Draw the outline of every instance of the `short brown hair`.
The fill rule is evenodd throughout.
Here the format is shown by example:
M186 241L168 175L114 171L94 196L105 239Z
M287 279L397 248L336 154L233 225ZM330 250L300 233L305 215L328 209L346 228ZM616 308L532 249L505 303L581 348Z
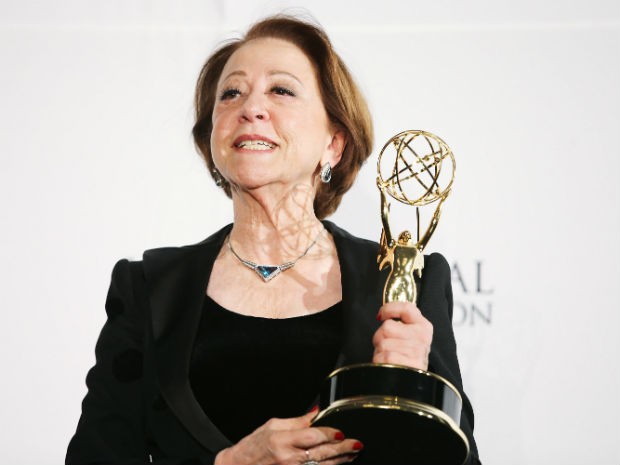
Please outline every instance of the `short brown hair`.
M320 220L334 212L340 203L342 196L351 186L361 167L371 153L373 141L373 126L366 102L346 66L334 50L328 37L321 27L288 15L278 15L264 19L253 25L241 39L233 39L216 50L208 59L201 71L197 83L195 95L195 115L196 121L192 131L195 143L206 163L213 178L218 181L229 197L231 196L230 184L222 182L215 170L210 145L212 129L212 114L215 104L217 84L223 69L231 55L244 44L254 39L265 38L275 38L285 40L299 47L314 65L321 95L328 117L332 124L344 131L346 139L345 146L340 162L333 168L331 182L327 184L320 183L314 201L315 214Z

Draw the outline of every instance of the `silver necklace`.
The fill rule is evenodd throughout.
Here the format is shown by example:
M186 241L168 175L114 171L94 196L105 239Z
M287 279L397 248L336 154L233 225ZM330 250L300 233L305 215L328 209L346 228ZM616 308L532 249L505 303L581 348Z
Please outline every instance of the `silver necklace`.
M310 249L315 245L324 229L322 229L313 241L305 250L302 254L295 259L279 265L260 265L240 257L233 248L230 239L230 235L228 236L227 241L228 247L232 253L242 264L256 272L265 282L268 282L277 276L282 272L293 267L300 259L307 255Z

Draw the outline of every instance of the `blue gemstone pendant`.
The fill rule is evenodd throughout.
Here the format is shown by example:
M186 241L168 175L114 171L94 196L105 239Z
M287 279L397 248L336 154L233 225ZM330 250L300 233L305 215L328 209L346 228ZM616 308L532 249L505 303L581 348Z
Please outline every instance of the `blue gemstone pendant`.
M230 234L227 239L227 244L229 249L236 259L240 261L245 266L253 270L262 278L264 282L268 282L277 276L282 272L294 266L298 260L304 257L317 241L320 235L323 230L321 230L314 240L306 249L303 254L302 254L294 260L283 263L279 265L260 265L240 257L234 250L230 241Z
M280 266L270 265L257 265L254 269L259 276L261 276L264 281L267 282L274 278L282 271Z

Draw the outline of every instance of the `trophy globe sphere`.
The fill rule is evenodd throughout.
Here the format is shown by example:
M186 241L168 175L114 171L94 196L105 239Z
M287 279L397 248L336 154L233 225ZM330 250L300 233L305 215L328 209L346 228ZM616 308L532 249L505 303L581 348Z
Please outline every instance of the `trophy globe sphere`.
M378 176L377 183L379 188L386 191L392 198L406 204L414 206L423 206L445 198L450 192L453 182L456 168L454 156L451 150L444 141L437 136L428 132L419 130L409 130L397 134L388 141L380 152L377 167Z

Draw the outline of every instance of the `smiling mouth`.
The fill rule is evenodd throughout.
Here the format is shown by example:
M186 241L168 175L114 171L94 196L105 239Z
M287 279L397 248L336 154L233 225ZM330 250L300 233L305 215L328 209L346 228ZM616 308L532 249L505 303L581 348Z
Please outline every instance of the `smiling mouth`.
M239 148L250 150L256 150L261 151L270 150L276 147L276 145L263 140L245 140L235 145L238 149Z

